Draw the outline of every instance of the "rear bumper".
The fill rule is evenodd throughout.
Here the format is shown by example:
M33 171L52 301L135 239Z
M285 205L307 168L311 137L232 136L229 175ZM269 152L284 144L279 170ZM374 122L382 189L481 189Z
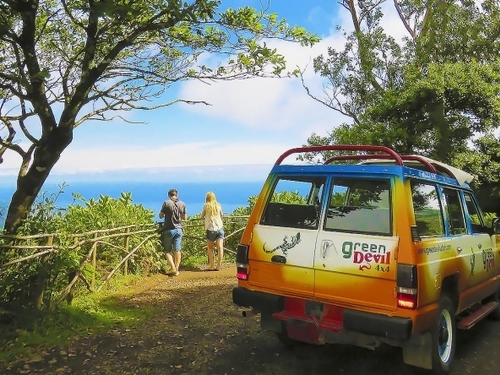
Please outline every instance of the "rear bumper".
M343 325L346 330L365 334L373 336L401 340L405 340L410 338L412 330L412 321L410 318L392 317L380 314L370 313L349 309L345 309L343 313Z
M234 287L232 292L233 302L237 305L243 307L251 307L256 310L260 312L265 312L272 313L282 311L284 308L284 297L261 292L254 291L250 291L244 288L236 286Z
M325 317L324 315L318 318L306 314L306 307L307 301L303 301L304 308L298 316L297 311L290 313L285 310L285 297L274 295L267 293L252 291L236 286L233 290L232 295L234 304L244 307L251 307L260 312L275 314L274 317L286 322L299 320L311 323L320 329L325 329L330 331L359 333L377 337L398 340L406 340L410 338L412 333L413 323L410 318L392 317L386 315L366 312L350 309L331 306L326 307L322 310L326 311L334 309L339 311L339 320L332 321Z

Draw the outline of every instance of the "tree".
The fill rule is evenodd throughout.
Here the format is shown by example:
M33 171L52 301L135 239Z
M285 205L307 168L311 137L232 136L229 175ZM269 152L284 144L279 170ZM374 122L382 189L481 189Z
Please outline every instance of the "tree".
M476 195L481 206L491 212L500 213L500 175L500 138L491 132L474 140L472 148L458 155L454 162L457 167L467 170L477 177L472 182L472 186L479 192Z
M325 78L324 97L320 98L312 94L304 83L305 87L313 98L334 110L352 119L352 123L343 123L326 136L312 135L308 140L308 144L347 143L357 144L364 143L390 146L403 153L420 153L447 162L468 149L468 145L475 136L488 133L497 127L500 119L500 106L498 102L500 91L500 70L498 65L500 8L497 1L487 0L478 7L477 2L469 0L436 0L432 1L410 0L393 1L394 7L407 34L399 40L387 34L381 26L383 0L344 0L340 3L349 13L354 30L351 34L344 31L346 42L343 50L329 49L327 56L319 56L314 61L314 70ZM309 160L314 160L315 155L308 155Z
M109 121L131 110L151 110L179 102L190 103L209 103L181 98L152 105L152 99L161 99L166 90L176 83L187 79L212 80L242 79L257 76L278 76L285 71L285 59L275 50L265 44L267 38L277 38L301 43L304 47L318 41L317 37L298 27L290 27L274 14L266 14L266 9L258 10L247 7L220 11L221 2L217 0L71 0L3 0L0 4L0 112L0 163L5 152L11 151L20 155L22 159L17 179L17 186L8 209L4 227L7 232L15 232L26 216L47 177L65 149L72 142L74 129L89 120ZM205 53L227 58L227 62L212 66L198 63Z

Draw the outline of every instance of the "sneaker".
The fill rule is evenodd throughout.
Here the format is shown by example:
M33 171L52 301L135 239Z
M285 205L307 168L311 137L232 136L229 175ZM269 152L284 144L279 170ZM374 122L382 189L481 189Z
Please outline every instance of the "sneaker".
M174 276L178 276L179 275L179 271L175 271L175 273L174 271L172 275Z

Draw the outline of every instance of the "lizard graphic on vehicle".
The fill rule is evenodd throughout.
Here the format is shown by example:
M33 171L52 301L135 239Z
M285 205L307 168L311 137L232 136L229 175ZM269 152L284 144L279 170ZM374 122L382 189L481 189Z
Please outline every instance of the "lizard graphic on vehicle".
M301 241L300 236L300 232L298 232L295 236L291 236L291 240L289 243L288 239L288 235L283 238L283 243L280 245L270 250L265 249L266 243L263 244L263 251L268 254L274 253L275 252L279 250L281 250L286 257L288 250L289 250L297 245Z

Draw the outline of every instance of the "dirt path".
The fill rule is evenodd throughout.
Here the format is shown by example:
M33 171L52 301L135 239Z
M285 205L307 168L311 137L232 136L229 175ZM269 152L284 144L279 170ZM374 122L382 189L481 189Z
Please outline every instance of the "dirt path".
M260 375L300 375L333 374L408 375L427 374L420 370L403 364L401 351L396 348L382 347L374 351L348 346L326 346L320 347L304 345L290 351L283 349L272 334L261 331L256 318L242 318L240 309L231 302L231 291L236 282L234 267L228 267L219 272L183 272L177 277L158 275L150 277L134 287L134 294L121 301L132 309L138 309L148 304L161 308L161 313L131 329L116 328L99 337L89 337L78 338L66 348L55 348L46 353L41 361L25 363L16 368L0 370L0 374L73 374L114 375L141 374ZM500 373L500 322L484 321L472 330L459 333L456 365L451 375L486 374Z

